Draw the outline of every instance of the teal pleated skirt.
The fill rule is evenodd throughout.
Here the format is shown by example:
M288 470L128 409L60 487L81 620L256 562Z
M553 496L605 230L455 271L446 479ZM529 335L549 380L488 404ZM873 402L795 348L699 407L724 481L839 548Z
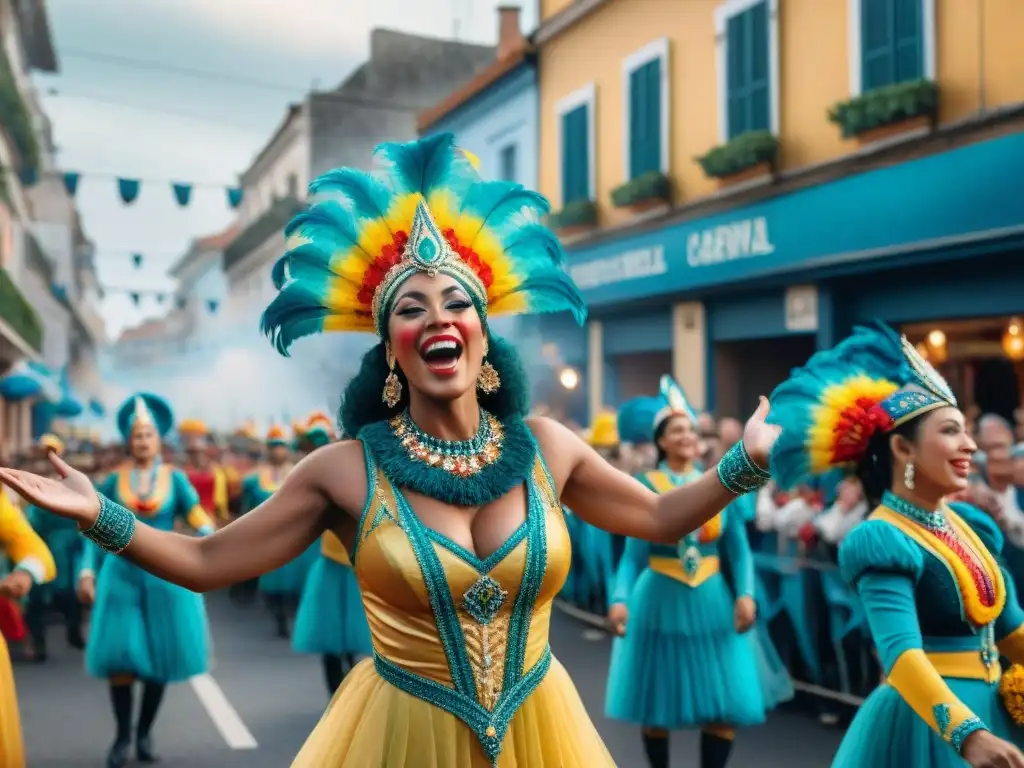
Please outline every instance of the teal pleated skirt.
M96 581L96 597L85 655L86 671L96 678L107 678L123 674L132 674L141 679L159 683L179 682L207 671L210 643L203 596L149 574L122 558L109 557L104 560Z
M768 630L767 622L759 619L749 633L753 649L766 710L774 710L778 705L793 700L795 693L792 678L780 657Z
M306 550L303 554L283 566L260 576L258 582L258 587L261 592L268 595L288 595L298 598L302 593L307 578L312 567L320 556L321 544L318 540Z
M321 555L311 568L297 613L293 630L293 648L297 653L345 655L369 655L372 651L369 629L356 577L351 568Z
M883 684L872 693L861 706L843 740L833 762L833 768L963 768L968 764L950 746L917 715L891 685ZM944 678L952 692L996 735L1019 746L1024 745L1024 731L1014 724L1002 704L997 683L990 684L983 681Z
M695 589L646 568L640 575L628 602L629 618L625 636L614 641L606 693L606 714L609 718L648 727L672 730L714 724L742 727L764 723L767 708L751 632L740 636L735 632L733 620L734 598L722 574L716 574Z

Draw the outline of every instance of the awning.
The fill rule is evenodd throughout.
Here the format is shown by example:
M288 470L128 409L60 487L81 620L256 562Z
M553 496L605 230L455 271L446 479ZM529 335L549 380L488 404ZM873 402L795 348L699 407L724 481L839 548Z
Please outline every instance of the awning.
M10 371L0 379L0 394L5 400L14 401L37 397L54 404L60 403L63 398L62 388L56 376L43 365L32 361L21 361L14 365Z

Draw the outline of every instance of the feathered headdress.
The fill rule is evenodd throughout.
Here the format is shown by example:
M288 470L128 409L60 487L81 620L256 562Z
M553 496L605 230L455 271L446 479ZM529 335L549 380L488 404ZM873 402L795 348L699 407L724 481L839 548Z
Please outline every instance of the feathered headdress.
M653 431L652 426L658 413L662 408L664 403L660 397L637 397L626 402L619 408L617 424L620 441L635 444L651 443L653 439Z
M383 339L386 335L387 317L399 286L414 273L447 274L460 282L481 316L570 310L581 324L587 315L582 298L563 266L564 253L556 235L539 221L550 209L544 197L513 182L481 180L469 155L455 147L452 134L443 134L408 143L385 143L376 148L375 155L383 169L376 175L349 168L331 171L310 183L310 205L286 227L287 253L274 265L272 277L279 294L264 312L261 328L283 355L296 339L323 331L374 331Z
M674 416L681 415L687 417L695 427L697 420L697 413L691 406L681 388L672 377L666 374L661 377L660 384L660 398L662 403L653 420L651 432L652 436L664 421Z
M201 419L187 418L181 421L178 425L178 433L183 436L193 436L204 437L209 434L209 430L206 424Z
M304 437L310 441L314 446L319 447L328 444L334 439L335 435L334 423L324 412L314 412L308 419L304 433Z
M123 439L127 442L131 435L132 430L137 426L143 424L153 425L161 437L166 437L174 425L174 419L173 412L169 403L159 396L149 393L138 393L125 400L118 409L116 418L118 429Z
M590 445L596 448L610 448L619 444L619 435L617 425L617 417L614 412L602 411L597 414L593 420L587 437Z
M814 354L804 367L796 369L772 394L769 420L783 428L771 455L771 474L781 488L793 487L809 478L855 467L866 451L870 438L879 430L887 432L917 416L943 406L957 406L956 398L944 379L918 352L910 342L879 322L876 328L857 327L852 335L833 348Z
M287 433L284 427L274 424L268 430L266 436L266 443L268 447L281 446L290 446Z

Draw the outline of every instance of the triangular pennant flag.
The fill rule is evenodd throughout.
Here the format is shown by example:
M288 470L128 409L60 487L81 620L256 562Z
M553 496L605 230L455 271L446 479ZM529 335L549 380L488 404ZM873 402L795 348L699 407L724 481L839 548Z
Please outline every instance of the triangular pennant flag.
M36 184L38 180L38 171L36 167L23 168L18 174L23 186L32 186Z
M187 305L187 300L183 297L178 297L176 304L178 309L184 309Z
M136 199L140 191L141 182L136 179L117 178L119 194L122 200L125 204L132 204Z
M64 186L69 196L73 197L76 195L78 184L80 180L80 174L76 172L65 172L63 175Z
M143 255L138 253L134 253L136 254L132 254L132 262L135 268L137 269L141 267L143 260Z
M227 195L228 203L231 209L237 209L244 197L244 190L240 187L229 187L227 190Z
M129 295L132 301L135 306L139 306L141 297L138 292L133 292Z
M165 295L163 293L159 293L157 294L156 295L156 299L158 303L163 304L163 303L165 299Z
M210 299L206 301L207 307L210 314L216 314L219 306L219 302L215 299Z
M188 206L190 199L193 187L191 184L178 183L173 183L172 188L177 202L179 206L184 207Z

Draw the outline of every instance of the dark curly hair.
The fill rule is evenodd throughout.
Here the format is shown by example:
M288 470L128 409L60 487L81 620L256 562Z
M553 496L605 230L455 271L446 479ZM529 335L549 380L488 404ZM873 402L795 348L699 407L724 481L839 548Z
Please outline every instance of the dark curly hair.
M383 341L374 346L363 355L359 371L349 382L344 391L339 411L339 421L345 435L355 437L365 425L389 418L408 406L409 399L409 386L403 371L395 368L402 385L402 393L399 403L391 410L382 400L382 390L389 371ZM530 408L530 385L522 360L515 348L501 337L488 332L488 361L498 372L501 382L499 389L493 394L479 393L480 406L502 420L512 417L526 417Z
M911 442L916 442L921 425L931 412L914 417L887 432L877 431L870 437L867 449L856 467L855 474L862 484L867 501L872 506L878 505L884 492L891 489L894 481L893 463L894 459L890 445L890 438L894 435L899 435Z

